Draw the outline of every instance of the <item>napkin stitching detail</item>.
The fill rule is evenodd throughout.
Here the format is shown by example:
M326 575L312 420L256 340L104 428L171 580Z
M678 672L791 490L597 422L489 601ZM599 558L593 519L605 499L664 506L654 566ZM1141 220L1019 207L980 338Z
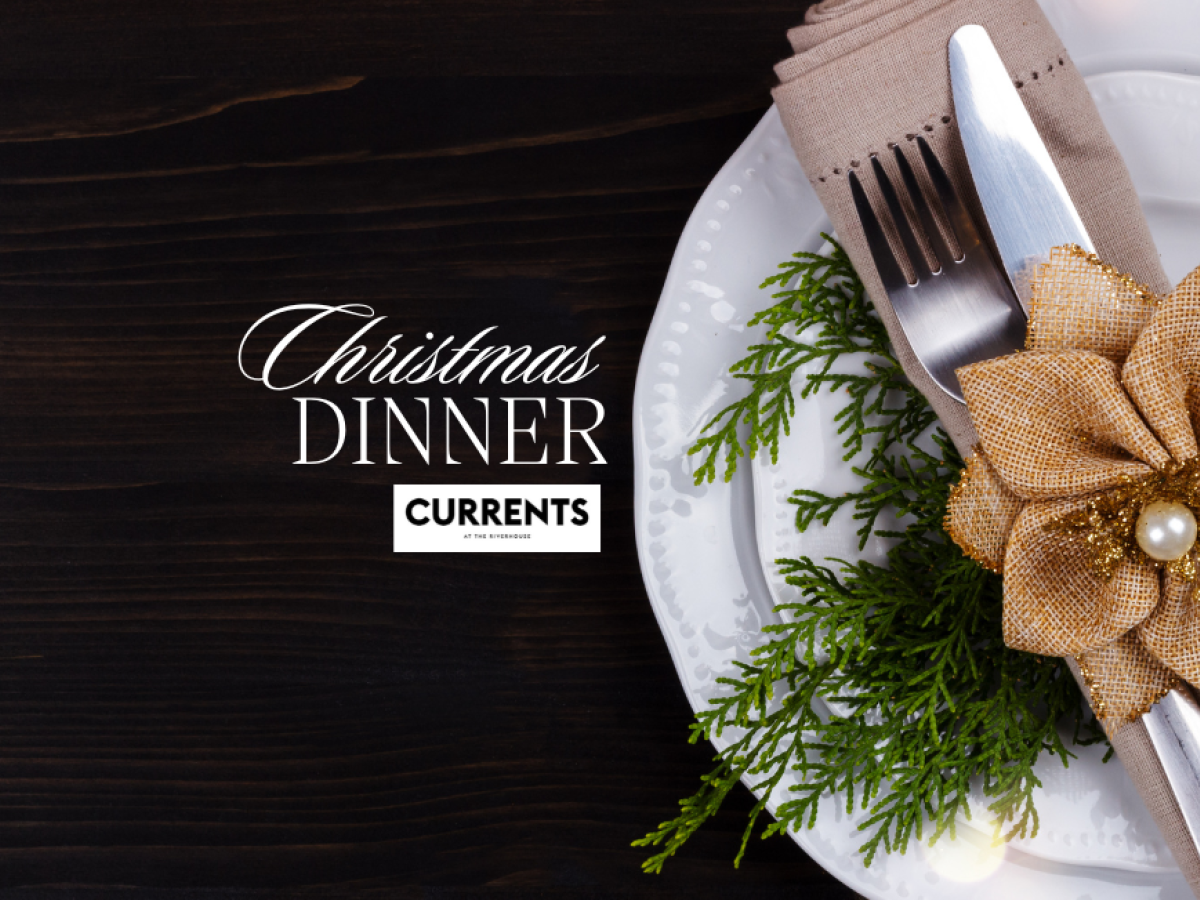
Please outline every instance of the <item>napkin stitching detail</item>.
M921 131L932 134L938 125L949 127L953 125L953 117L945 112L940 117L935 113L928 116L920 130L891 135L885 142L887 150L891 150L903 140L910 142L914 141ZM815 177L809 179L811 184L824 183L831 177L840 178L860 166L863 160L879 155L880 151L874 148L868 148L855 158L851 158L848 163L840 166L828 166L820 170ZM1069 57L1064 50L1046 64L1045 74L1052 78L1057 74L1057 70L1067 68ZM1040 69L1022 78L1014 78L1014 85L1020 92L1035 82L1042 82Z
M924 124L918 130L901 132L888 137L885 142L886 149L890 151L903 142L912 142L923 133L932 134L937 127L950 128L953 124L953 117L948 113L943 113L940 117L935 113L927 117ZM825 183L828 177L841 177L853 169L859 168L863 161L879 155L881 151L870 147L855 158L851 158L848 165L844 167L827 167L819 171L815 178L810 178L810 183Z
M1031 81L1040 81L1041 69L1032 72L1023 78L1016 78L1013 83L1018 90L1022 90L1029 85ZM1065 52L1056 59L1052 58L1046 68L1045 74L1052 76L1055 74L1056 63L1059 69L1067 67L1066 61L1067 57Z

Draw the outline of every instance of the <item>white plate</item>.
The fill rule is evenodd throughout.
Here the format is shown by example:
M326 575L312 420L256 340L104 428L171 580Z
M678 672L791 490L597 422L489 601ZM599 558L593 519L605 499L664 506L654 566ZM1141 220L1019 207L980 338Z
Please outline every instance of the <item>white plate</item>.
M635 460L637 539L648 592L693 708L705 706L717 675L762 640L761 625L776 619L754 535L754 505L748 467L731 483L694 487L686 454L699 429L739 389L726 370L751 341L743 323L767 301L756 285L796 248L816 249L828 224L787 144L775 110L768 113L710 186L684 231L644 351L635 394ZM1055 761L1038 769L1046 785L1038 804L1044 824L1039 836L953 870L954 854L973 856L976 837L969 828L959 846L880 858L866 870L854 850L863 840L835 797L823 805L816 828L794 836L807 852L849 885L869 897L952 897L961 894L961 879L984 878L974 889L982 898L1067 891L1066 897L1191 897L1151 821L1119 765L1100 766L1094 753L1065 771ZM1151 73L1118 73L1088 79L1105 120L1126 158L1173 279L1189 270L1188 248L1200 245L1200 177L1190 169L1200 135L1200 81ZM803 483L836 491L848 475L830 421L838 404L826 394L798 408L791 464L759 480L762 556L858 556L853 530L843 522L799 536L791 525L791 509L779 501Z

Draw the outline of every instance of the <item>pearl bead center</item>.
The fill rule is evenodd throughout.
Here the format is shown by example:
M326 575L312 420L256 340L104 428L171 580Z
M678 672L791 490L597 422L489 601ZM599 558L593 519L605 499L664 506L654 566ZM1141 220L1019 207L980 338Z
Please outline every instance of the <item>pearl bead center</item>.
M1136 527L1136 540L1141 549L1151 558L1160 561L1174 561L1184 556L1195 544L1197 536L1197 523L1194 515L1188 507L1180 503L1164 501L1155 501L1145 506L1139 516Z

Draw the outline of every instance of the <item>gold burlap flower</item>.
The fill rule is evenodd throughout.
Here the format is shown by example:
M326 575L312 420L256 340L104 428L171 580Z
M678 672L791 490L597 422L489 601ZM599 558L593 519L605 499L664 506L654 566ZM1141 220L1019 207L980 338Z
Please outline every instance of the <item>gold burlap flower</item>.
M957 372L980 443L950 500L946 529L970 556L1004 575L1004 636L1008 646L1044 655L1075 657L1088 680L1095 710L1111 733L1146 710L1181 678L1200 686L1200 617L1194 599L1194 556L1166 567L1139 551L1130 531L1141 507L1158 498L1194 505L1200 485L1196 434L1200 419L1200 268L1163 299L1077 248L1057 248L1035 281L1026 351L964 367Z

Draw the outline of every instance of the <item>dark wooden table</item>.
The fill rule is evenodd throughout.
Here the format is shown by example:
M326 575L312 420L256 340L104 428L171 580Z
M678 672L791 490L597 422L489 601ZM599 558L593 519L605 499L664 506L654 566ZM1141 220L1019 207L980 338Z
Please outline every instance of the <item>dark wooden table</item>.
M223 0L208 4L10 0L0 10L0 885L5 895L238 897L251 895L853 897L788 840L755 841L739 872L730 866L750 800L745 790L658 878L643 875L629 842L672 813L710 763L711 750L686 744L690 714L646 598L633 544L630 409L638 356L679 231L707 182L767 108L774 64L806 3L613 0L341 0ZM296 405L238 374L236 346L251 321L285 302L368 302L405 332L470 333L492 323L516 343L584 343L608 335L588 392L609 410L598 440L609 464L561 471L442 465L296 467ZM395 556L390 545L391 483L550 479L603 484L603 555Z

